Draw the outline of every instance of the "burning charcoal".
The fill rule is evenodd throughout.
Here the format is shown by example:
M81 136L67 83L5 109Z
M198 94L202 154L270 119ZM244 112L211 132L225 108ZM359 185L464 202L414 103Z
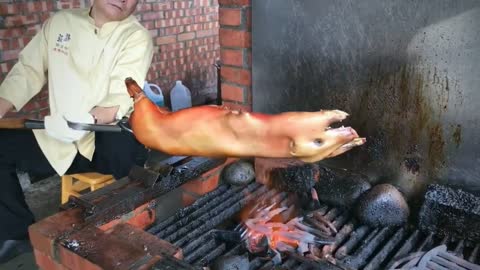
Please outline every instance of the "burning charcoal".
M379 226L394 226L403 224L407 221L409 214L409 206L400 192L393 186L389 184L381 184L375 186L360 197L354 212L359 220L365 224L376 227Z
M257 158L255 160L255 167L256 181L279 190L283 191L299 193L310 193L312 187L313 187L318 176L318 164L305 163L295 159L279 159Z
M276 168L271 171L271 184L276 188L283 191L302 193L310 193L315 184L315 179L318 174L318 170L316 164L304 164L304 165L285 167L287 168Z
M321 230L327 234L331 236L334 232L336 235L337 231L337 230L334 225L318 212L313 212L306 215L305 218L306 221L311 224L315 227Z
M235 162L228 165L223 169L223 177L228 184L235 185L246 185L250 183L255 177L255 172L252 164L246 161L241 161Z
M315 188L313 188L315 187L311 188L311 192L312 198L314 201L318 203L318 208L320 207L319 198L318 199L318 194Z
M217 259L213 264L211 268L213 270L248 270L250 264L249 259L245 256L238 255L236 256L224 256Z
M315 185L315 189L316 189L320 200L330 205L345 208L349 208L353 206L358 198L364 193L372 187L365 175L355 173L340 169L321 166L319 169L319 177L318 181Z
M246 229L241 236L245 243L247 249L252 253L262 253L266 248L275 252L283 252L287 251L292 252L305 253L308 249L308 245L319 245L332 244L335 239L314 228L300 222L304 219L300 217L293 218L286 223L272 221L274 217L290 208L284 207L274 208L275 204L268 207L258 209L251 213L253 215L244 222Z
M429 186L425 195L424 202L421 208L419 216L419 226L422 231L426 232L435 233L441 236L451 236L457 238L475 241L480 241L480 198L468 192L458 189L454 189L449 187L435 184Z

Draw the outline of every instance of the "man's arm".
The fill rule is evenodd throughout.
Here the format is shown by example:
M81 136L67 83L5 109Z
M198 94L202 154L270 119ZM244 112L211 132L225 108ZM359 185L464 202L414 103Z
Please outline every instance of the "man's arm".
M89 112L97 119L97 123L110 123L122 118L132 109L133 101L127 91L125 84L125 78L131 77L139 81L144 82L153 57L153 43L148 31L136 31L129 39L124 49L123 49L116 65L110 76L109 93L106 98Z
M14 108L18 111L39 92L46 83L47 59L47 41L50 19L45 22L40 30L25 47L19 54L18 61L10 71L5 79L0 86L0 118Z

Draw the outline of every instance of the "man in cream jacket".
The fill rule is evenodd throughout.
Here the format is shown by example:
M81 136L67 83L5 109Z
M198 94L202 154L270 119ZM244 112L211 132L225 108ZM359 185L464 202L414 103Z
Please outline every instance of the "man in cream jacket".
M60 11L47 20L37 34L21 52L18 61L0 86L0 118L14 108L18 111L41 90L48 82L50 115L45 116L45 130L0 130L0 263L17 254L23 244L28 244L28 226L34 222L34 217L27 205L16 174L17 169L32 172L39 171L61 174L91 171L114 175L117 179L126 176L130 168L135 164L141 165L145 160L145 148L130 135L115 133L97 133L72 130L67 125L65 119L86 123L113 123L129 113L133 104L124 83L125 78L131 77L140 82L145 80L153 55L152 39L148 32L136 19L132 14L136 8L137 0L93 0L91 8Z

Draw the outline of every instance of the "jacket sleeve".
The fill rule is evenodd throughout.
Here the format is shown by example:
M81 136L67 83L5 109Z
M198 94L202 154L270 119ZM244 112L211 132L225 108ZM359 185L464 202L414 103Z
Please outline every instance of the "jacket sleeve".
M120 53L117 61L110 75L110 81L106 98L101 101L97 106L102 107L106 107L119 106L116 118L119 119L128 114L133 107L133 100L129 95L125 84L125 80L127 77L131 77L139 83L143 85L144 80L146 79L147 73L150 67L153 56L153 41L148 31L139 30L132 34L129 38L126 44Z
M19 54L17 62L10 71L0 86L0 97L4 98L12 103L17 111L19 110L37 94L38 94L46 82L46 73L48 65L48 35L50 22L49 18L43 25L41 29L21 51Z

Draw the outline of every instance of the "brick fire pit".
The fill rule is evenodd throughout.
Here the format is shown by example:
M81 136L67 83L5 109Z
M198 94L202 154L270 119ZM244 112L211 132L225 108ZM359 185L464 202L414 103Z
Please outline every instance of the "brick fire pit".
M34 251L35 259L39 267L44 270L57 269L149 269L159 261L162 261L162 265L169 265L179 269L183 257L182 250L168 242L158 238L144 230L156 220L156 203L154 199L147 201L136 200L136 205L129 202L128 196L124 196L127 203L123 203L120 198L119 208L128 209L119 215L106 215L92 219L85 216L85 209L80 206L67 209L44 219L30 226L29 232ZM190 204L201 194L197 192L206 193L216 188L221 170L225 165L235 160L231 159L211 169L192 179L182 186L184 206ZM122 192L142 194L140 182L132 179L123 179L117 184L113 184L102 189L86 195L98 208L107 197L113 202L112 197L122 197ZM128 211L129 207L133 210Z

